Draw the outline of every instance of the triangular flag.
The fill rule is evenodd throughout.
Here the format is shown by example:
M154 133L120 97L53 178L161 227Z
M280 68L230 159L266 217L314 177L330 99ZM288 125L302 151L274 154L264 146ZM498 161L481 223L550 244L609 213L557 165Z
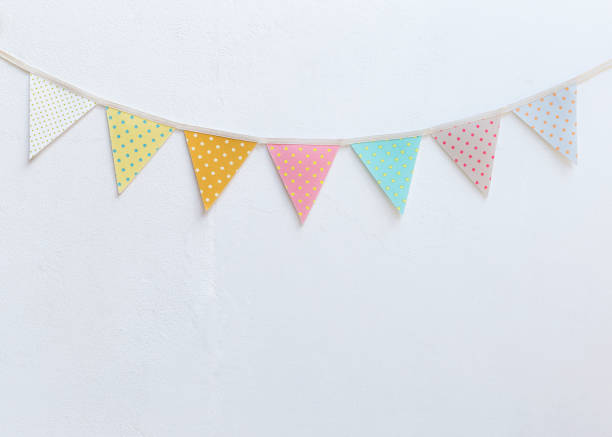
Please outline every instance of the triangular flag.
M30 74L30 103L29 124L30 128L29 143L29 154L30 160L95 106L94 102L73 93L66 89L35 75Z
M351 145L354 151L398 211L403 214L411 182L421 137L417 137L360 143Z
M577 90L575 85L561 88L551 94L533 101L515 109L514 113L557 151L573 162L577 163L576 110Z
M483 194L487 195L490 187L498 133L500 122L500 116L484 119L442 130L432 135L435 140L446 152L456 164Z
M194 171L200 191L205 210L209 210L254 148L256 143L194 132L184 131L185 136Z
M288 145L268 144L268 150L273 161L302 223L305 221L317 197L338 150L338 146Z
M107 120L109 128L118 193L121 194L150 160L173 132L173 128L112 108L107 107Z

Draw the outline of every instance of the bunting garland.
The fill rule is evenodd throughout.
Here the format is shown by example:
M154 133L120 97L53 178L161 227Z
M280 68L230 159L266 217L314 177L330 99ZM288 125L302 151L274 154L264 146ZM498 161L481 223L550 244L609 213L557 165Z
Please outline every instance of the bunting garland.
M573 163L577 163L577 85L612 66L611 60L560 85L511 105L457 122L418 131L353 139L310 140L286 139L265 139L181 124L137 111L92 95L36 69L0 50L0 57L28 72L30 84L29 139L29 154L30 160L79 120L96 105L106 106L106 115L118 194L122 194L177 128L183 132L204 208L207 212L217 200L257 145L265 145L301 222L304 223L313 207L340 147L349 145L399 214L404 212L422 137L430 135L480 192L487 196L490 190L501 116L511 111L555 150Z

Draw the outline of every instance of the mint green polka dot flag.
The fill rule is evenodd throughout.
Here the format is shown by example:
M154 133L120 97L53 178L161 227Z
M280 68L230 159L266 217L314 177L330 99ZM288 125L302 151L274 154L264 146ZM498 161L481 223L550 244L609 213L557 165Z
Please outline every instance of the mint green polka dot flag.
M417 137L360 143L351 145L354 151L383 191L400 214L404 211L416 160L421 137Z

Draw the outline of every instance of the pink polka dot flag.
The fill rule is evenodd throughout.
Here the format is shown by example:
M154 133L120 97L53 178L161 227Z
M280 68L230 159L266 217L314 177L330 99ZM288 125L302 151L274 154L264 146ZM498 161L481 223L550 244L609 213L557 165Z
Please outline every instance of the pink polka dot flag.
M514 113L554 149L573 162L577 163L576 114L576 107L577 93L576 86L567 86L559 89L551 94L533 101L515 109Z
M488 195L491 184L491 179L500 120L499 116L467 123L437 132L432 135L436 141L464 173L484 195Z
M287 145L268 144L268 150L279 174L295 208L302 223L305 221L320 191L338 150L338 146Z

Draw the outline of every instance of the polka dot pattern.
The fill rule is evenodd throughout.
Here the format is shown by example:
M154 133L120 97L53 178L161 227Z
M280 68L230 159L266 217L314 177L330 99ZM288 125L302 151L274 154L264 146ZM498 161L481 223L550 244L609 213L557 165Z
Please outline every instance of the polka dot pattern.
M302 223L305 221L322 187L323 183L334 160L339 146L284 145L268 145L268 150L286 189Z
M455 163L484 195L488 195L491 184L491 178L495 156L496 146L500 120L499 116L493 118L483 119L440 131L432 135L434 139L446 152Z
M353 144L352 148L394 206L402 214L404 210L413 173L421 137L410 138Z
M55 84L35 75L30 74L30 103L29 124L30 128L29 143L29 155L31 159L95 106L94 102L73 93Z
M205 210L209 210L250 154L257 143L193 132L185 131L185 136L194 171L200 191Z
M577 163L576 110L577 90L575 86L561 88L549 95L535 100L514 110L514 113L554 149L573 162Z
M118 193L121 194L151 159L172 133L173 128L154 122L136 116L116 109L107 107L107 120L109 128Z

